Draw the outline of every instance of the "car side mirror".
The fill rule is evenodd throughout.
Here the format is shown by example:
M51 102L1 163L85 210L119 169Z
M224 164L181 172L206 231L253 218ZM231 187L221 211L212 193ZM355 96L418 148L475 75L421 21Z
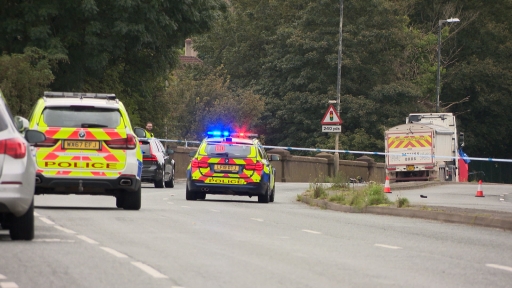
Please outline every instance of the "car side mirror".
M144 128L136 127L135 126L134 131L135 135L139 138L146 138L146 130Z
M25 131L25 138L27 141L28 142L32 144L42 142L46 140L46 138L45 134L39 131L35 130L29 130Z
M195 156L197 151L193 151L189 153L190 158L191 157L194 157Z
M269 157L270 159L268 160L273 161L278 161L280 160L280 156L275 154L270 154Z
M167 147L166 152L168 155L173 154L174 154L174 150L169 147Z
M15 116L14 119L14 123L16 127L19 132L23 132L28 129L29 125L29 121L27 119L20 116Z

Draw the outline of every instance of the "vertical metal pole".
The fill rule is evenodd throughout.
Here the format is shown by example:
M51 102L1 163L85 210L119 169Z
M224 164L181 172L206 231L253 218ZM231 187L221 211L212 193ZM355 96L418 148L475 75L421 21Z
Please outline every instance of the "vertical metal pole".
M341 111L340 106L340 94L341 76L342 54L342 34L343 12L343 0L340 0L340 15L339 38L338 58L337 77L337 101L336 99L337 106L337 110L339 116ZM339 146L339 139L340 133L336 133L335 145L334 162L334 177L337 177L339 172L339 152L338 154Z
M436 107L436 113L439 113L440 107L439 103L440 91L440 72L441 52L441 27L443 23L442 19L439 21L438 30L438 40L437 59L438 60L437 67L437 77L436 92L437 96Z

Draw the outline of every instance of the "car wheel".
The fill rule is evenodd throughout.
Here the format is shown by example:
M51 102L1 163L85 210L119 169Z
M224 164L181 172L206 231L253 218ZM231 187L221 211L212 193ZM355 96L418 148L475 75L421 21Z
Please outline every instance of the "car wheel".
M275 186L271 191L270 199L269 200L270 202L274 202L275 192Z
M136 190L138 191L131 192L125 191L124 194L122 203L125 210L139 210L141 207L141 186Z
M169 179L170 180L165 182L165 187L168 188L173 188L174 186L175 173L175 169L173 168L172 170L172 174Z
M271 187L267 188L264 194L265 195L258 195L258 202L261 203L269 203L270 197L269 192L270 188Z
M195 192L191 191L188 187L187 185L186 190L186 200L197 200L197 196Z
M164 188L165 172L166 171L162 169L162 173L161 178L160 180L156 179L155 178L154 187L157 188Z
M18 217L13 217L12 225L10 228L10 236L12 240L32 240L34 237L34 199L27 210L22 216Z
M117 196L116 197L116 207L119 208L123 208L123 203L124 201L122 193L121 195Z
M197 199L200 200L205 200L206 198L206 193L196 193Z

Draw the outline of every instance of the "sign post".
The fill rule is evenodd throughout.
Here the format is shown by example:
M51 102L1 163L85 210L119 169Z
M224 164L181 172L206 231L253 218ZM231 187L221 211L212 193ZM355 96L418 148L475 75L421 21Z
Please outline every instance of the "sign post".
M336 151L334 155L334 177L337 177L338 172L339 168L339 155L337 151L339 147L338 143L339 141L339 136L341 132L341 128L342 120L334 106L330 105L327 110L321 122L322 126L322 132L332 133L336 133L336 137L335 148ZM336 102L339 110L339 97Z

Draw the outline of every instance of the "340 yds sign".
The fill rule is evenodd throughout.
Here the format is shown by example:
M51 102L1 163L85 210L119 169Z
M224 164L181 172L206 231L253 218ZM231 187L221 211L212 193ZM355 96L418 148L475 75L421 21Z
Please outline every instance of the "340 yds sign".
M332 132L341 133L341 125L322 125L322 132Z

